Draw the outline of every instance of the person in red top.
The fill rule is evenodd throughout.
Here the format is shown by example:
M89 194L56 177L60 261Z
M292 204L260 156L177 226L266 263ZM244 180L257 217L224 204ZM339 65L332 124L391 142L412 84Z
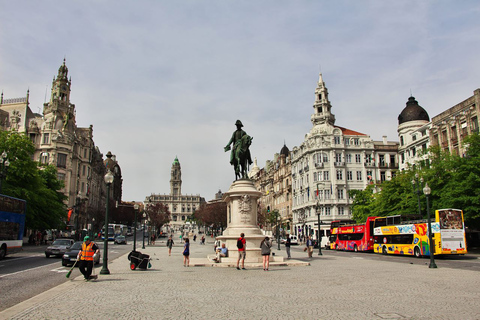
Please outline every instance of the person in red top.
M246 255L246 242L244 233L241 233L240 237L237 241L237 243L241 243L240 242L243 244L242 248L238 248L238 253L237 265L237 269L240 270L239 263L241 259L242 261L242 269L245 270L244 264ZM238 245L236 246L238 247Z
M99 249L94 242L91 242L89 236L84 236L84 242L81 250L77 256L77 260L80 262L79 267L80 272L84 275L85 281L90 280L94 263L94 255L99 254Z

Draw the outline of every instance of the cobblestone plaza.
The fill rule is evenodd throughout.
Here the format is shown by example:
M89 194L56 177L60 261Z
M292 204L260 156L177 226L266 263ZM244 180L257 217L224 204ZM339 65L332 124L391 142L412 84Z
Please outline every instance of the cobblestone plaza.
M292 249L292 258L310 262L310 266L271 266L269 271L263 271L261 265L247 265L247 270L237 270L232 267L183 267L182 249L180 245L175 246L170 257L164 241L157 241L156 246L140 250L152 257L152 268L147 271L130 271L126 254L108 264L111 275L100 275L97 281L85 282L76 269L72 275L72 280L0 313L0 319L213 319L480 319L478 303L480 296L480 278L477 271L446 268L429 269L426 264L412 264L366 259L362 254L340 255L328 252L308 260L301 246ZM205 257L213 252L213 244L207 241L205 246L193 242L191 246L191 265L201 265L207 261ZM281 251L273 250L277 254L285 254L283 245ZM97 266L96 274L101 270Z

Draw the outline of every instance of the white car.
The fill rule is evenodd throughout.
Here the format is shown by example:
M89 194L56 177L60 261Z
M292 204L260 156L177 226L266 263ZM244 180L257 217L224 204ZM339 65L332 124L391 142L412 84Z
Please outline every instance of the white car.
M298 245L298 241L297 236L293 235L290 236L291 241L291 245ZM282 244L285 244L286 242L286 238L282 238L281 241Z

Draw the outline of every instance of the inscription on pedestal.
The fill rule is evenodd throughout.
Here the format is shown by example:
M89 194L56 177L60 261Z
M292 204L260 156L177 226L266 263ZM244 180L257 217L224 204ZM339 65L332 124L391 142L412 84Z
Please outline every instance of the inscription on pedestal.
M240 198L238 208L239 206L239 213L241 214L240 218L243 223L248 223L251 221L250 217L250 213L252 208L251 199L249 195L244 195Z

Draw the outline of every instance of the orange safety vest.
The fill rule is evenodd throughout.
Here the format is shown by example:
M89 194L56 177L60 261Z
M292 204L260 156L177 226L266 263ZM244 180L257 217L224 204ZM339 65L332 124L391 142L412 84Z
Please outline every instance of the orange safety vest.
M93 261L93 256L95 252L94 252L92 248L94 244L93 242L89 242L91 243L87 246L85 242L83 244L82 242L81 260L92 261Z

